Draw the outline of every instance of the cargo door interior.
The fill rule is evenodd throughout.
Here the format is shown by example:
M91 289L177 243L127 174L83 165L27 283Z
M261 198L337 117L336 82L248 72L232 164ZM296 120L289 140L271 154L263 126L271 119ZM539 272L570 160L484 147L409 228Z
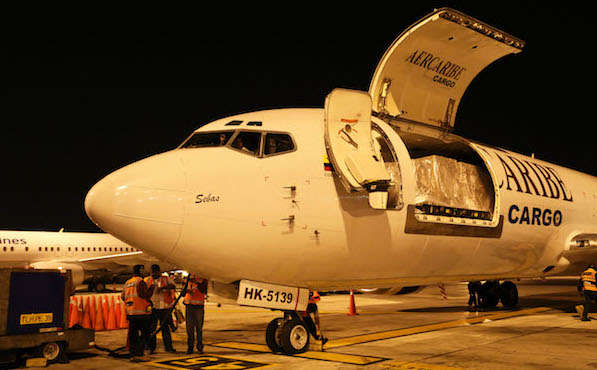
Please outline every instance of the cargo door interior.
M497 238L501 233L502 216L499 212L497 182L483 153L472 143L450 134L454 127L457 110L466 89L475 77L490 64L507 55L521 52L525 42L469 16L449 8L441 8L419 20L398 36L382 57L371 80L369 91L372 101L372 114L383 120L395 130L403 141L411 157L415 175L415 197L408 206L407 232L471 236L490 235Z
M386 170L382 161L376 155L372 141L371 122L371 97L365 92L343 89L334 89L327 97L325 103L325 126L324 135L329 158L336 172L347 191L367 191L369 196L369 203L371 207L378 209L386 209L388 196L388 188L392 185L391 177Z
M471 81L487 66L496 60L506 55L520 52L524 46L524 42L495 28L457 11L447 8L442 8L428 15L412 25L398 37L388 49L378 64L370 85L369 92L372 98L373 110L379 117L401 125L407 125L410 132L418 131L429 134L431 127L431 135L435 136L443 131L450 131L454 126L454 120L460 100Z

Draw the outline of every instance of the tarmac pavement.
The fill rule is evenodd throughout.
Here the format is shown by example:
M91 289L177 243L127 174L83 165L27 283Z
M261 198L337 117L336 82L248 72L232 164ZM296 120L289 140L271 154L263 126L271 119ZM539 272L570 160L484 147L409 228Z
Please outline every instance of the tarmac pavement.
M49 365L50 369L160 369L242 369L268 367L284 369L510 369L533 369L540 368L563 369L597 368L597 321L581 322L573 308L581 299L576 290L576 279L558 279L547 281L538 280L517 282L520 300L516 310L497 309L470 313L467 308L468 293L466 284L446 284L447 299L443 298L437 286L430 286L417 293L395 296L355 294L357 315L349 315L349 294L324 295L319 305L323 333L329 340L322 351L311 351L295 356L272 354L265 344L265 328L272 319L282 316L278 312L256 308L207 303L204 330L204 355L186 355L186 330L183 325L173 334L174 346L179 352L172 354L164 351L161 336L158 336L158 350L151 358L151 362L133 363L126 359L115 358L96 349L69 355L70 363ZM124 346L126 342L126 330L97 332L95 342L99 346L112 349Z

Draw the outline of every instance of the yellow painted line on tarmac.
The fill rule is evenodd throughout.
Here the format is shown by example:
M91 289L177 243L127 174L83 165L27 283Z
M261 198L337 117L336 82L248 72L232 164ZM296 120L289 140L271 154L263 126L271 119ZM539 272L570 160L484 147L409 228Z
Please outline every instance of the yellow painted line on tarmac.
M464 368L456 367L450 367L441 365L437 365L421 363L412 362L404 361L395 361L391 362L387 362L381 365L382 366L387 368L396 369L421 370L464 370Z
M394 330L384 332L374 333L332 340L331 340L324 345L324 349L328 349L387 339L416 334L446 329L472 324L481 323L487 320L493 321L507 318L535 314L553 309L548 307L538 307L536 308L526 309L486 315L446 322Z
M177 370L224 369L260 369L278 365L274 364L262 363L248 360L219 355L203 354L198 355L188 355L184 357L171 358L147 363L149 365Z
M314 351L309 351L302 353L293 355L291 356L320 360L344 363L358 365L366 365L387 360L386 358L382 358L369 356L364 356L326 352ZM265 345L249 343L235 342L223 342L219 343L213 343L209 345L224 348L246 350L255 352L272 353L270 349Z

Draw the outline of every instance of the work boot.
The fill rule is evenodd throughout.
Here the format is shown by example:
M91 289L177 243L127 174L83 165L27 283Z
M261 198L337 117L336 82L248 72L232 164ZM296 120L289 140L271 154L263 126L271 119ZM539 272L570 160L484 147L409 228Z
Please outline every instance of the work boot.
M130 358L131 363L132 362L146 362L151 361L151 358L147 356L134 356Z
M188 354L192 354L193 352L193 348L188 348L186 352Z
M171 353L175 353L177 352L174 348L170 347L170 348L165 349L165 351Z
M579 315L579 316L583 317L584 307L583 305L578 305L576 306L575 307L575 308L577 312Z

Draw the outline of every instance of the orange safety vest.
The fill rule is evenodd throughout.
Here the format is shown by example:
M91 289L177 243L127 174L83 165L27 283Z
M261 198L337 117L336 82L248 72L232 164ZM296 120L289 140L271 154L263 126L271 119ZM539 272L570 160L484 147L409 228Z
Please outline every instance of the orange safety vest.
M199 286L203 279L194 278L189 281L189 284L184 299L184 304L199 305L204 305L205 295L204 293L200 291Z
M174 301L174 294L175 294L174 290L164 290L159 292L154 291L154 295L160 294L163 301L166 305L171 305ZM169 282L168 276L161 275L157 280L157 288L162 288L168 286ZM152 285L155 279L150 275L144 279L148 287Z
M583 291L597 291L597 282L596 277L597 271L591 268L590 268L583 272L581 276L582 286Z
M139 297L137 289L139 282L143 280L140 276L134 276L126 282L123 288L124 292L125 309L126 315L146 315L151 313L151 305L149 301L143 298Z

